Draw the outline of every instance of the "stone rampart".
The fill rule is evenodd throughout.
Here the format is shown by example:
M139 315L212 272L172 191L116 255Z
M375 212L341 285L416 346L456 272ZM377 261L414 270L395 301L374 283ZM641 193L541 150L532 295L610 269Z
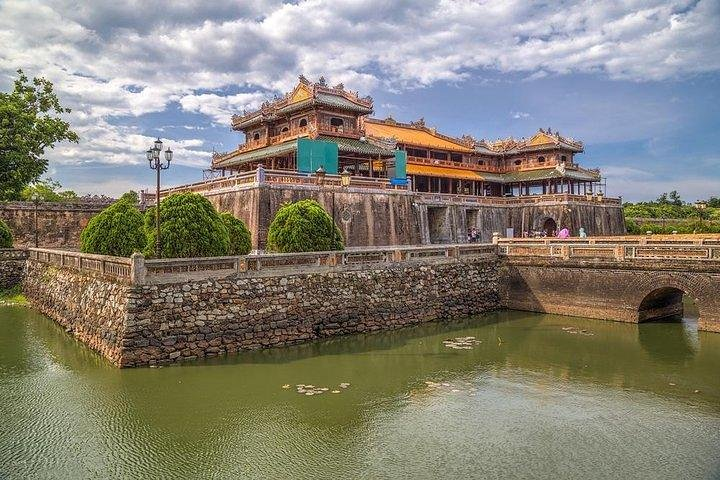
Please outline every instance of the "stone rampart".
M8 289L22 283L25 275L25 268L27 253L25 250L17 249L0 249L0 290Z
M124 343L125 327L128 298L130 292L129 283L118 278L86 270L81 271L67 267L60 267L29 258L27 262L27 274L24 280L23 289L26 297L32 306L58 323L69 333L103 355L116 365L121 365L125 349Z
M35 247L36 225L38 246L68 249L74 249L78 247L80 234L91 218L108 205L104 203L72 203L40 202L36 205L32 202L2 202L0 206L0 218L7 223L13 235L14 247Z
M116 365L125 367L160 364L233 353L241 350L293 344L323 337L396 328L429 321L472 315L500 307L497 258L493 246L464 246L335 252L293 255L270 255L184 260L166 260L120 259L31 249L24 289L30 302L81 340L110 359Z

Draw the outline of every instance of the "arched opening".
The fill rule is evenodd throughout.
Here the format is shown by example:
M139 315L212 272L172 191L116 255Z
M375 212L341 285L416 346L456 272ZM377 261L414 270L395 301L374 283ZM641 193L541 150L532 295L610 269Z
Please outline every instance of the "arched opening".
M641 322L661 319L674 318L682 318L684 313L683 300L684 292L676 287L661 287L652 291L645 296L640 305L638 311L638 321Z
M285 133L289 131L289 129L286 125L286 127L284 127L281 129L281 133Z
M260 139L260 135L259 133L255 133L253 136L253 140L256 141Z
M693 299L680 288L668 286L657 288L646 295L641 302L638 311L638 321L643 322L639 327L638 332L640 343L644 350L655 359L670 364L681 364L695 356L699 346L699 341L697 329L697 322L699 315L699 310Z
M344 121L342 118L332 117L330 120L330 125L336 127L341 127L344 125Z
M520 165L522 164L522 160L515 160L514 164L519 166Z
M306 127L308 122L306 118L302 118L299 122L298 126L301 127Z
M545 157L543 156L539 156L538 158L538 162L541 163L545 163Z
M555 220L551 218L546 218L542 224L542 232L547 236L553 236L556 234L557 228L557 224Z

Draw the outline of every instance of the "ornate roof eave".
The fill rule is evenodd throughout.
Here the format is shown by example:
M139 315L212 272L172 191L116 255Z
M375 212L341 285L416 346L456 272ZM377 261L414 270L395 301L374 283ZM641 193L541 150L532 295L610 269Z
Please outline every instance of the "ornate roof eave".
M462 139L443 134L439 132L434 128L426 127L423 118L416 122L406 123L399 122L388 116L388 118L384 120L380 119L366 118L365 122L396 127L412 129L425 132L441 139L457 145L463 153L473 153L468 150L474 150L474 147ZM421 147L430 149L437 148L429 145L417 144L413 144Z

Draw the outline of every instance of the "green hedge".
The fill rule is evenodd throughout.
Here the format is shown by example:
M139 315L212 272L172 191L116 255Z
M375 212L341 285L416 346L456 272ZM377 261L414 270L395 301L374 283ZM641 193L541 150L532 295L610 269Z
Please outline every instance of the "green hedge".
M231 213L225 212L220 213L220 217L228 231L229 237L229 249L227 253L229 255L247 255L251 250L251 233L242 220L235 218Z
M333 220L318 202L309 199L283 205L278 211L269 228L267 246L267 250L281 253L342 250L343 244L342 233L334 223Z
M167 258L205 257L226 255L229 250L230 241L228 231L220 216L211 203L204 197L198 194L190 193L172 194L160 203L161 253L162 257ZM147 257L155 256L156 229L155 222L155 207L147 210L145 216L145 232L147 239L145 251Z
M679 234L706 233L720 233L720 225L699 221L690 223L658 225L656 224L640 224L631 220L626 221L627 232L631 234L644 234L648 231L654 234L671 234L675 231Z
M0 220L0 248L12 248L13 244L13 239L12 234L9 228L6 223L2 220Z
M143 232L143 216L132 202L124 197L103 210L97 215L91 218L88 224L81 233L80 240L80 248L82 252L98 254L128 257L135 252L142 251L147 241Z

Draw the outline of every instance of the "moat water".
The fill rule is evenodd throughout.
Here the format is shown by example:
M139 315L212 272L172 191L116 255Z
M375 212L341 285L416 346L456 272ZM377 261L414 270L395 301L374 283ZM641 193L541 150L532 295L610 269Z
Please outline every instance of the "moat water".
M434 324L371 335L346 337L294 347L245 353L234 357L163 368L117 370L43 316L21 306L0 308L0 479L53 478L193 478L392 479L477 478L610 478L695 479L720 478L720 334L697 333L693 320L635 325L521 312L499 312L460 322ZM447 347L443 340L471 336L468 348ZM323 387L323 394L306 395Z

